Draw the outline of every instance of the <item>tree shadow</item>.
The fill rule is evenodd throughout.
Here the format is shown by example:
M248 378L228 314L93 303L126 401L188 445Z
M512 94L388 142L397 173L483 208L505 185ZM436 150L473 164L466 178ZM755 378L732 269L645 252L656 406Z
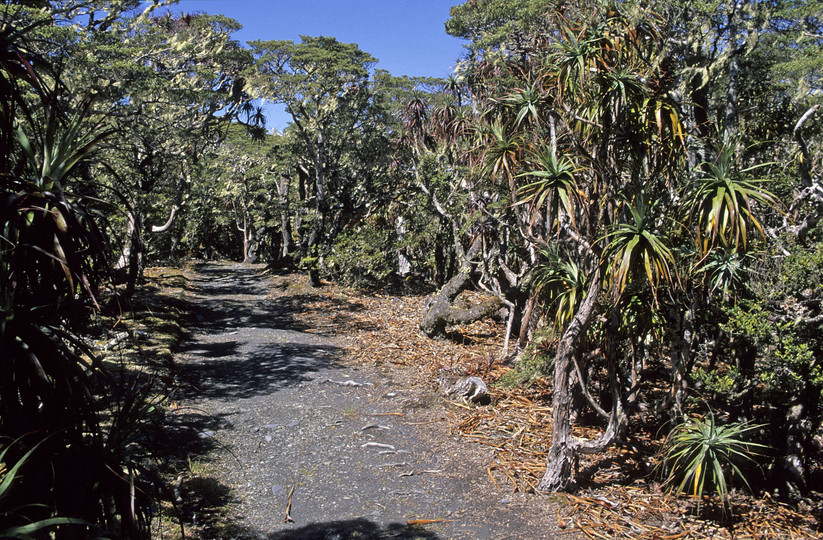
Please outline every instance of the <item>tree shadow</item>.
M181 383L180 394L182 398L239 399L264 394L311 379L311 374L325 368L335 366L342 350L334 346L293 343L263 344L253 351L238 354L236 342L223 342L199 346L193 349L202 359L195 365L189 365L177 376Z
M429 539L434 540L442 538L435 533L416 526L410 527L404 524L393 523L383 526L363 518L311 524L300 528L281 531L267 536L269 540L346 540L353 539L364 540L371 539L375 540L382 539Z
M288 288L288 284L271 282L262 270L240 266L236 268L230 265L198 265L197 270L200 277L189 282L189 290L205 297L197 300L198 309L191 315L191 325L195 330L210 331L223 331L227 328L255 328L286 329L294 331L306 331L311 327L294 316L304 311L306 304L320 302L334 308L326 311L338 313L357 313L368 309L364 304L336 297L325 296L318 292L299 290L283 296L270 293L274 290ZM337 326L354 322L338 316L333 323ZM267 283L269 290L261 293L261 283Z
M177 375L181 397L236 399L263 394L308 380L313 372L336 365L342 354L341 348L318 339L318 332L308 333L308 325L298 320L295 315L301 312L307 302L326 298L301 296L272 297L269 284L260 268L229 264L209 265L196 266L197 277L190 282L190 289L203 297L196 300L197 309L192 312L190 328L199 336L185 344L180 350L182 354L197 357L199 361L186 365ZM360 305L339 300L349 311L364 309Z

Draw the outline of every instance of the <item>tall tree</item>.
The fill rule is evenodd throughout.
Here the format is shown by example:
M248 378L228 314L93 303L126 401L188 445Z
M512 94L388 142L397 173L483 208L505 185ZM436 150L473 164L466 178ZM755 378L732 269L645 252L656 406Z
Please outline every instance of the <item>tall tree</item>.
M251 43L256 58L257 72L254 79L259 97L285 105L293 120L291 129L298 135L294 154L302 157L299 170L310 172L307 185L311 185L313 222L311 231L305 238L302 248L306 254L312 283L318 283L320 266L323 257L346 222L353 218L353 212L365 209L351 197L381 174L389 164L387 160L373 170L381 156L379 144L387 144L380 112L375 106L368 72L377 59L359 49L357 45L342 43L333 38L303 36L300 44L289 41L257 41Z

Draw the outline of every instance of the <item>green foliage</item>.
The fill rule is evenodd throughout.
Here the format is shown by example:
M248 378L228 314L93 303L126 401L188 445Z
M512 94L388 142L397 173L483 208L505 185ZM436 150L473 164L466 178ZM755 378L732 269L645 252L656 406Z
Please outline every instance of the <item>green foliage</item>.
M823 367L817 359L816 351L807 342L799 340L793 333L790 325L782 325L778 328L777 341L768 355L767 369L760 374L760 380L772 394L782 397L782 401L789 403L806 392L807 388L818 388L817 402L823 401Z
M754 212L753 204L758 203L765 206L775 208L779 206L777 199L770 193L758 185L758 181L747 179L747 174L764 166L763 164L737 170L735 163L735 148L728 143L720 149L715 163L704 163L702 175L691 184L688 198L691 202L688 212L697 227L697 247L704 253L708 253L711 247L719 245L734 250L747 248L750 224L765 238L765 233L761 224Z
M695 275L704 275L710 294L721 293L724 300L727 301L732 297L732 293L742 293L745 289L745 285L749 270L746 263L751 261L752 257L743 252L720 248L711 251L702 259L698 262L698 266L695 271Z
M450 8L450 18L446 25L446 30L450 35L470 40L470 46L475 53L492 59L495 52L509 52L516 55L521 51L516 48L517 44L526 49L529 43L534 40L551 24L551 9L544 0L498 0L479 2L465 2Z
M800 299L809 299L823 297L823 243L819 240L811 245L788 245L789 255L778 259L779 255L770 253L772 260L779 260L778 264L773 263L763 267L763 272L768 273L754 285L758 294L769 300L778 300L782 297L791 296Z
M156 478L147 465L147 425L157 419L156 404L147 395L150 383L131 386L107 372L81 336L90 331L104 301L117 305L110 288L110 251L100 227L116 210L102 199L121 191L100 187L100 154L114 143L112 122L99 111L114 106L109 93L100 90L94 100L73 94L68 84L82 77L65 52L82 41L80 25L57 25L56 19L71 12L78 16L96 3L61 2L60 6L44 3L36 31L14 18L20 13L9 5L0 10L2 38L15 62L0 61L0 81L10 92L2 97L1 140L9 142L0 171L0 351L0 438L16 441L0 453L10 467L0 479L0 511L3 515L3 536L42 537L47 534L60 538L99 535L133 538L147 538ZM105 19L127 6L119 1L94 14ZM117 14L105 27L122 28ZM99 32L92 16L85 31ZM125 212L134 208L123 196ZM49 43L49 51L37 51L43 43ZM7 30L25 27L30 33Z
M823 402L823 366L819 361L822 342L817 333L809 334L810 329L798 320L776 320L774 312L765 308L761 302L744 301L728 310L728 320L720 326L724 332L735 339L750 343L759 353L757 375L765 399L772 403L780 403L784 406L790 406L800 400L812 399L816 402Z
M669 472L666 483L674 487L675 491L679 493L686 492L701 498L710 491L716 491L720 497L724 510L730 509L729 490L735 478L740 479L748 486L745 476L738 466L742 461L755 462L753 456L757 455L756 450L766 448L760 444L746 441L745 435L760 426L737 423L717 425L714 414L710 412L706 420L695 417L688 418L670 432L662 452L665 459L663 463Z
M554 360L556 344L559 336L556 329L551 326L538 331L518 359L513 369L504 374L499 381L504 386L511 387L527 385L539 377L550 376L554 368Z
M339 237L331 252L324 261L334 275L345 283L357 286L373 287L386 285L389 279L397 273L397 253L393 229L382 219L370 219L366 222L351 228Z
M715 394L726 395L732 392L740 382L740 375L738 371L734 366L730 366L723 372L717 369L711 370L698 366L692 371L691 375L694 381L707 391Z

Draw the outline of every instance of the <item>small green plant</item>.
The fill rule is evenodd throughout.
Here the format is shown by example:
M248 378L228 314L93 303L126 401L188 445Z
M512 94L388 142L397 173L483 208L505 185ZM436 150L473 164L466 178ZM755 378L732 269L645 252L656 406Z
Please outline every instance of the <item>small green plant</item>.
M678 480L677 493L687 492L701 498L706 490L715 490L722 501L724 511L730 508L729 497L729 485L733 477L739 478L749 487L746 479L736 463L746 460L754 462L755 449L766 448L762 444L747 442L744 438L745 434L761 426L744 423L717 424L714 415L710 412L707 419L688 418L672 430L663 449L664 465L669 472L665 484L674 485Z
M717 394L724 395L733 391L738 381L742 377L738 369L734 366L730 366L722 372L717 369L709 369L698 366L693 369L692 376L695 381L701 383L707 391Z

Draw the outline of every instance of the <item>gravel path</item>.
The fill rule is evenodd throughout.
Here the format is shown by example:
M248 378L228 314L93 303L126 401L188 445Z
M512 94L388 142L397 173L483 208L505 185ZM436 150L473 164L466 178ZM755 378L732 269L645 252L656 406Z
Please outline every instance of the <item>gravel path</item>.
M292 315L300 308L299 298L277 289L259 266L209 263L197 266L189 277L194 315L191 338L179 358L186 390L182 399L185 412L175 420L197 434L186 444L218 473L207 481L210 492L222 495L214 504L234 499L233 537L278 539L421 538L439 539L568 538L570 532L557 530L557 506L550 498L509 492L493 484L486 472L492 456L489 448L468 443L450 434L446 412L436 395L402 383L412 374L394 366L350 366L343 362L342 340L307 332ZM414 520L429 520L422 525L414 526Z

